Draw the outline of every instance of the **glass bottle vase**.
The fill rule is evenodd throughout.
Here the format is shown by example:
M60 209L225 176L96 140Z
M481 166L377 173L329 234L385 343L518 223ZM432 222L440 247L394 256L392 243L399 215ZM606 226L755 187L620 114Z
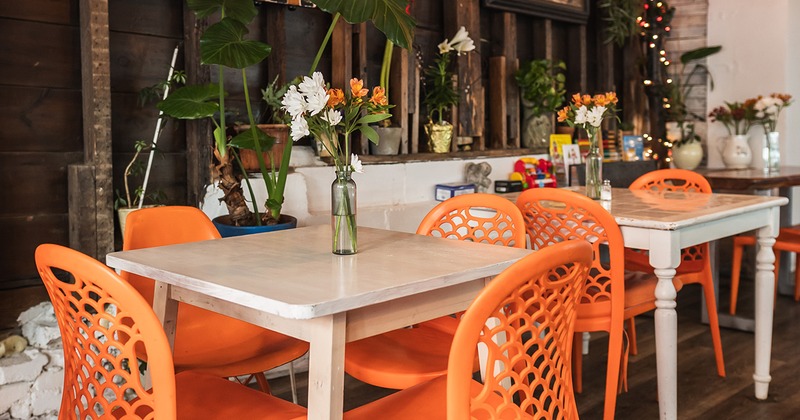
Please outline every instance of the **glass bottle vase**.
M357 229L356 220L357 190L355 182L351 179L351 172L346 170L341 171L337 170L335 179L331 186L331 207L332 215L331 219L332 235L332 253L340 255L348 255L357 253Z
M585 179L586 196L596 200L601 198L601 192L603 179L602 174L603 155L600 149L600 128L593 130L587 130L589 137L589 151L585 159L585 166L586 170Z
M765 166L766 172L779 172L780 168L780 157L779 136L779 132L772 131L767 133L766 134L766 142L765 147L766 151L765 162Z

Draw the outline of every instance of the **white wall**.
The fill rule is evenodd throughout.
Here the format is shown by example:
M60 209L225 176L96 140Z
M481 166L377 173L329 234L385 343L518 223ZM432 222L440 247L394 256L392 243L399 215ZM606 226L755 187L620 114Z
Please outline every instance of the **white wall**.
M727 102L742 101L748 98L775 92L791 94L795 98L800 99L800 50L797 46L800 41L800 28L796 27L800 19L800 2L793 0L709 0L708 19L708 45L722 45L722 51L708 58L707 63L715 83L714 89L708 92L707 112ZM782 165L800 166L800 103L796 103L783 111L778 126L780 136ZM727 132L721 123L708 123L708 168L724 167L720 156L719 149ZM750 131L751 146L758 146L764 136L762 127L756 127ZM794 206L793 222L800 220L800 206ZM797 203L800 198L798 188L794 188L792 200Z

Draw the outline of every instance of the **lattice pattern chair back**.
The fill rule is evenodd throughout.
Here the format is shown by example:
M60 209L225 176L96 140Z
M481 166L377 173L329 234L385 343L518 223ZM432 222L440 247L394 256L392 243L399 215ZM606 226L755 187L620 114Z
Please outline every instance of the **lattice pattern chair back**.
M647 173L635 180L628 189L633 190L649 190L663 192L671 192L676 191L683 192L712 193L712 189L705 177L693 171L681 169L662 169ZM709 248L708 243L684 248L681 253L682 266L678 273L695 272L702 271L709 255Z
M591 247L584 241L567 241L532 254L508 268L485 287L466 312L455 335L451 349L447 380L447 419L498 419L502 418L567 419L578 418L572 385L571 357L578 298L592 259ZM475 353L464 350L479 348L487 349L486 376L479 393L474 393L472 377Z
M510 201L497 195L481 193L456 196L444 201L435 206L423 219L417 230L417 234L461 240L525 248L525 225L518 208Z
M624 254L623 241L620 229L613 217L597 203L586 197L570 191L555 189L531 189L524 192L518 197L517 205L522 211L532 249L536 250L543 249L553 244L573 239L583 239L592 245L594 256L588 279L582 290L581 305L586 307L581 309L581 317L610 317L613 312L621 324L624 307L624 294L615 295L614 290L624 290Z
M170 348L160 323L147 302L128 284L99 262L74 250L56 245L46 244L38 247L35 254L37 268L52 301L62 337L64 352L64 389L59 417L84 419L117 418L171 419L176 417L175 379ZM139 373L139 364L144 349L149 355L148 367L151 374L152 388L146 391Z

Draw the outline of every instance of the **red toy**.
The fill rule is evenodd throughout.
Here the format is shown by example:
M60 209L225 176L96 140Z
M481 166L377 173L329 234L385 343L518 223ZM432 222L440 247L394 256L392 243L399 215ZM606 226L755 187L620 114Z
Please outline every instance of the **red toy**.
M523 185L523 189L547 187L551 187L555 188L557 185L555 174L553 172L553 166L552 162L546 159L526 158L522 158L514 163L514 172L510 174L509 179L522 181Z

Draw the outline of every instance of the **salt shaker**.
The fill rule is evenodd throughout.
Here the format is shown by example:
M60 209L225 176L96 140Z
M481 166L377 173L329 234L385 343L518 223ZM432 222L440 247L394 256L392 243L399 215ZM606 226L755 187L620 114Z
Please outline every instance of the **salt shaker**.
M606 179L603 183L600 196L601 200L606 201L608 201L612 199L612 192L610 180Z

